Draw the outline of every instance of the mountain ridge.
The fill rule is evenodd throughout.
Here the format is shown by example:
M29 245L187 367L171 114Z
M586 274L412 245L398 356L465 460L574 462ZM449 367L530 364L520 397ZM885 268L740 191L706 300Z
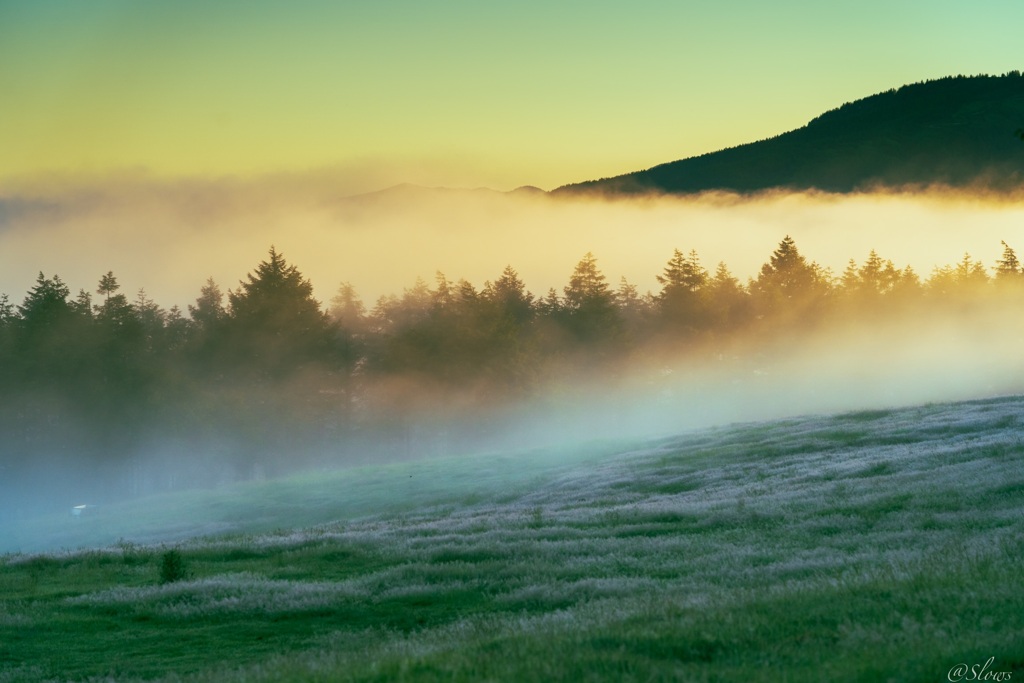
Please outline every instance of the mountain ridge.
M806 125L772 137L658 165L640 171L567 185L552 190L552 194L687 194L717 190L749 193L773 189L814 190L843 193L885 187L902 188L940 185L1007 190L1024 186L1024 147L1019 139L1024 121L1024 78L1018 70L999 76L953 76L906 85L846 103L812 118Z

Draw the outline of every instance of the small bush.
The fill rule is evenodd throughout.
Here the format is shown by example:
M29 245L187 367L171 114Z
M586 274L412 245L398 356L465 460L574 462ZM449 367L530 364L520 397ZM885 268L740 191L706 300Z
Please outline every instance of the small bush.
M160 584L165 584L187 579L189 574L184 558L177 549L170 549L162 554L160 568Z

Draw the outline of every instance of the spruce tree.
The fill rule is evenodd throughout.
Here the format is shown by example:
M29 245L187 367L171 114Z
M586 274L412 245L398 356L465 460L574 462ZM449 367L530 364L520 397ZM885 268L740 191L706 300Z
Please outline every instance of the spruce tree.
M268 255L236 290L229 292L230 312L226 323L239 368L266 377L282 377L294 371L319 362L331 363L332 359L332 331L330 321L312 294L312 284L272 246Z
M663 287L657 298L663 324L674 330L684 329L692 331L704 328L708 321L708 314L705 289L709 278L707 271L701 266L697 253L694 249L686 256L677 248L661 275L657 275L657 280Z
M209 332L222 322L226 316L223 293L211 276L201 289L200 294L194 305L188 305L189 314L196 328L204 332Z
M770 317L780 315L802 317L809 313L817 312L830 288L830 276L815 263L808 263L800 253L792 237L787 235L772 254L768 263L763 265L756 279L751 282L750 290L760 315Z
M617 339L621 331L621 319L615 304L615 294L609 287L605 277L598 268L593 254L588 252L576 266L564 291L561 310L566 326L578 341L586 343L600 343Z
M1000 241L1004 248L1002 258L996 262L996 280L1017 279L1022 275L1022 269L1021 264L1015 252L1005 241Z

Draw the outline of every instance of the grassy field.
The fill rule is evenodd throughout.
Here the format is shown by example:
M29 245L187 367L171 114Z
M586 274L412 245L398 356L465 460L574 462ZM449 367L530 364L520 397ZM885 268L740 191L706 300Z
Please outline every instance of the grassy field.
M0 558L0 683L47 680L292 681L510 680L885 681L1005 680L1024 676L1024 398L1003 399L732 426L649 442L443 459L315 474L221 490L168 496L97 510L93 518L39 520L6 536L7 546L24 550ZM185 579L161 584L161 566L172 549L181 554ZM47 543L87 549L35 552Z

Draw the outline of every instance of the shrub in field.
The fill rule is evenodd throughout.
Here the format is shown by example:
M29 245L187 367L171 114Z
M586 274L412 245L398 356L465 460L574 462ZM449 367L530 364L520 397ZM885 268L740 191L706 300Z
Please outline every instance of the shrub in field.
M183 580L189 578L189 573L184 559L179 551L175 549L171 549L166 551L162 554L160 566L160 584L165 584Z

